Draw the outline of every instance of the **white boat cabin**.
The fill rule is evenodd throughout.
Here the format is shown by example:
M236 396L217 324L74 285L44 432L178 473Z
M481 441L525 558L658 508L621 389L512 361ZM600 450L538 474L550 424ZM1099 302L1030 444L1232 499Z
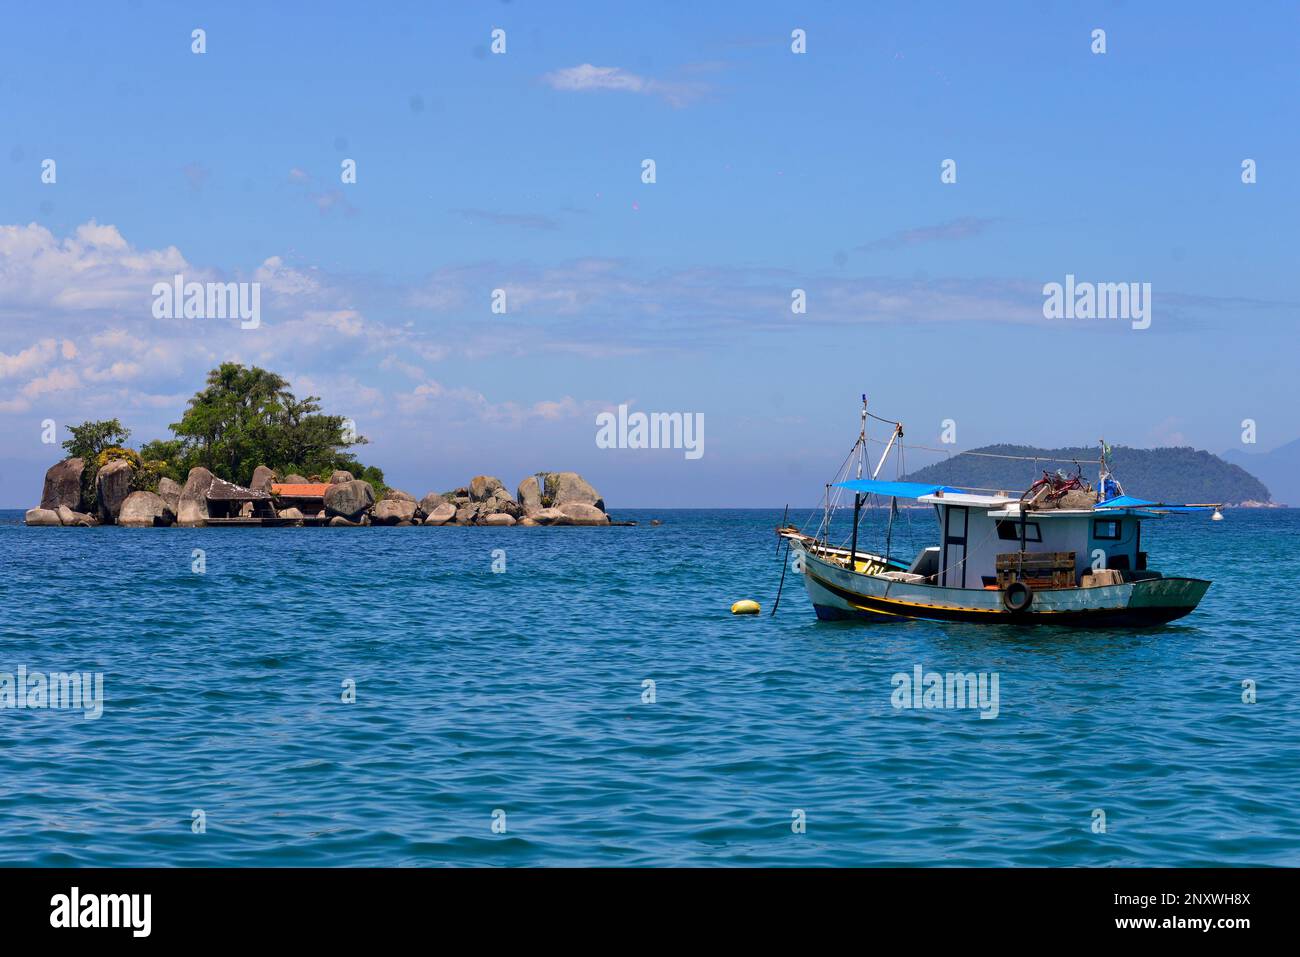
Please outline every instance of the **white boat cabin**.
M1024 508L1017 497L976 494L939 489L931 494L916 496L919 503L933 505L939 522L940 545L923 549L907 572L933 579L934 585L981 590L998 585L998 557L1023 551L1027 554L1074 553L1074 585L1078 585L1083 575L1098 568L1129 572L1146 570L1146 555L1142 550L1141 521L1163 516L1136 508L1096 508L1080 509Z

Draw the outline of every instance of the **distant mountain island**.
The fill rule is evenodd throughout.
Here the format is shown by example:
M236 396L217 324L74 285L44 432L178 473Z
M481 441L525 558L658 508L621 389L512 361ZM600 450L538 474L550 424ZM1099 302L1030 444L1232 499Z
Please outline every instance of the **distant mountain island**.
M1268 452L1253 452L1235 449L1225 451L1222 456L1226 461L1238 465L1259 476L1280 501L1293 505L1300 505L1300 438Z
M1129 495L1172 504L1181 503L1271 504L1270 489L1246 470L1211 453L1187 447L1144 449L1114 446L1111 471ZM1062 469L1073 473L1075 459L1082 466L1084 478L1095 486L1097 481L1099 451L1097 447L1043 449L1021 445L996 444L969 451L1008 456L1040 456L1042 463L983 457L964 452L906 475L905 480L1013 492L1022 492L1046 470Z

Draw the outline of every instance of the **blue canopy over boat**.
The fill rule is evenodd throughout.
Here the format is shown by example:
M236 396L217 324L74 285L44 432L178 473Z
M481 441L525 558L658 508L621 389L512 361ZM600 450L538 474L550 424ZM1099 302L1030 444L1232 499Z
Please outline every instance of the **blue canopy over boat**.
M1157 506L1159 503L1138 498L1134 496L1126 495L1121 495L1097 504L1095 509L1110 508L1143 508Z
M898 481L885 481L866 479L857 479L839 483L835 485L861 494L873 494L890 497L915 499L941 490L945 492L957 492L961 490L941 485Z
M1152 509L1169 512L1190 513L1209 511L1213 511L1215 507L1210 505L1168 505L1127 495L1122 495L1097 504L1093 510L1118 508L1123 509Z

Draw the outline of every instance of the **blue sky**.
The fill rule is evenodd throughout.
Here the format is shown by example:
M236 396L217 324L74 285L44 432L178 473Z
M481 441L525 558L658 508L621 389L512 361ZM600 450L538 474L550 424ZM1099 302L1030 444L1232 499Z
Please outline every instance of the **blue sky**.
M54 4L9 12L0 42L0 446L0 504L31 506L55 451L40 443L41 424L119 415L141 441L163 435L209 367L226 358L261 363L354 420L373 442L360 453L418 495L487 472L513 484L536 469L578 468L612 505L773 505L814 502L854 437L859 392L907 424L909 441L937 446L942 420L955 419L959 449L1003 440L1036 444L1188 444L1218 452L1240 446L1242 418L1256 419L1261 450L1299 437L1296 332L1299 7L1067 3L951 5L516 3ZM152 318L150 288L178 270L193 278L262 282L262 326ZM704 413L706 454L596 448L594 415L622 402L640 410ZM1069 274L1088 281L1152 283L1153 324L1042 318L1042 286ZM791 289L807 290L808 314L791 314ZM508 314L490 312L492 289L507 290ZM340 183L340 161L357 161L357 183ZM506 30L506 54L489 53L493 28ZM207 53L191 53L192 29L207 30ZM956 160L957 183L940 183L941 161ZM1244 158L1257 161L1258 183L1240 182ZM807 53L790 51L792 29L807 31ZM57 183L41 183L43 159L57 161ZM1090 52L1094 28L1106 30L1106 54ZM657 182L641 183L644 158L655 159Z

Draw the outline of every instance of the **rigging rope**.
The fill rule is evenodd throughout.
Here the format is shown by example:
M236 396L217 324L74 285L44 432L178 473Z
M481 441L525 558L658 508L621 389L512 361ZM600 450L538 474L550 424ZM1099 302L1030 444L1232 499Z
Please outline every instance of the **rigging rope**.
M1066 459L1040 455L1036 456L1026 456L947 449L940 449L926 446L914 445L913 449L935 452L951 457L966 455L991 458L1038 462L1050 462L1075 464L1080 461L1078 457ZM868 439L868 441L877 444L884 444L876 440Z

